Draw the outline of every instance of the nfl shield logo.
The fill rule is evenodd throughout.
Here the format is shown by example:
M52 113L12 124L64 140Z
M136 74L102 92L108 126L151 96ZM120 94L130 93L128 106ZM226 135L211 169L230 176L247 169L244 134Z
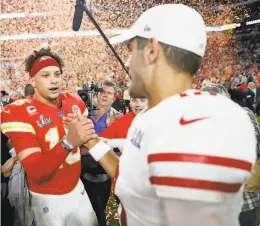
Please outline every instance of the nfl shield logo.
M144 134L141 130L135 129L133 136L131 139L131 143L136 147L139 149L141 148L140 145L141 142Z
M48 213L49 212L49 208L48 207L44 207L43 210L44 213Z
M81 110L80 109L77 105L73 105L72 107L72 111L74 115L76 115L81 114Z

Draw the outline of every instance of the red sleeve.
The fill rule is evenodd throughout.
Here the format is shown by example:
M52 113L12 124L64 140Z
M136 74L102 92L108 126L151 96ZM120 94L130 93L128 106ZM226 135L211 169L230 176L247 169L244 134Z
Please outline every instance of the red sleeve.
M37 183L40 183L45 181L51 178L53 174L57 171L60 166L64 161L67 157L69 153L62 148L61 143L58 143L55 147L48 152L44 153L44 154L39 152L31 154L21 162L25 170L25 171L30 178Z
M36 133L34 127L25 119L29 119L21 112L17 112L17 106L10 106L5 107L1 114L2 122L1 128L3 133L12 140L14 146L19 158L19 153L25 149L34 148L41 148L39 143L36 137ZM22 161L22 164L28 176L37 183L41 183L42 181L47 180L52 176L67 157L69 153L62 148L59 142L51 151L44 153L39 152L31 154ZM24 109L18 108L20 110Z
M61 99L66 101L68 103L72 105L76 105L80 108L81 114L83 114L88 110L84 102L78 94L74 93L73 94L69 93L65 93L61 94Z
M82 114L84 114L87 109L87 108L84 102L78 94L74 94L75 98L76 98L79 105L79 107L81 111Z
M99 136L102 137L110 139L117 138L117 133L120 125L120 121L118 117L115 122L100 133Z
M1 128L2 132L9 138L10 138L15 141L15 138L25 138L27 142L16 142L15 149L16 147L16 153L19 154L22 150L30 148L39 147L41 147L36 139L36 133L34 128L28 120L27 114L26 116L23 108L18 106L14 106L13 104L6 106L1 113L1 117L2 121Z

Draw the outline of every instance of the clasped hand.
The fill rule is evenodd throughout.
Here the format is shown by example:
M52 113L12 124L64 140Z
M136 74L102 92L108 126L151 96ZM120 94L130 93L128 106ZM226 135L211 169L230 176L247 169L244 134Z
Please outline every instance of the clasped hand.
M64 126L68 131L66 136L69 143L75 147L85 147L84 151L86 152L87 151L95 145L99 141L98 136L95 132L94 127L92 120L88 119L88 118L80 114L76 115L72 114L69 114L63 118L63 122Z

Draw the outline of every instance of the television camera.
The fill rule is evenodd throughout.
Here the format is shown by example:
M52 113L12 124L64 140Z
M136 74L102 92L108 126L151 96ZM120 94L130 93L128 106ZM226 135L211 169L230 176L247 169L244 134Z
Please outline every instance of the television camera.
M89 113L89 116L94 116L94 114L95 110L99 110L98 109L93 102L95 96L97 96L98 92L100 92L102 89L102 87L100 87L96 84L95 86L92 82L91 87L87 88L84 88L77 91L79 96L80 96L83 101L88 109Z

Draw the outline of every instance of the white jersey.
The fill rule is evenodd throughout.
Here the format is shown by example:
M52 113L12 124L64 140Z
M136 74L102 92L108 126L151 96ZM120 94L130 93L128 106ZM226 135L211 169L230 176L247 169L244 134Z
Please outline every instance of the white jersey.
M176 226L185 226L189 225L196 226L206 225L211 226L238 226L238 216L241 210L243 185L250 172L256 157L256 142L254 129L245 111L239 106L226 97L190 90L182 94L168 98L160 103L155 107L137 116L130 127L124 149L120 160L115 187L115 192L122 204L128 226Z

